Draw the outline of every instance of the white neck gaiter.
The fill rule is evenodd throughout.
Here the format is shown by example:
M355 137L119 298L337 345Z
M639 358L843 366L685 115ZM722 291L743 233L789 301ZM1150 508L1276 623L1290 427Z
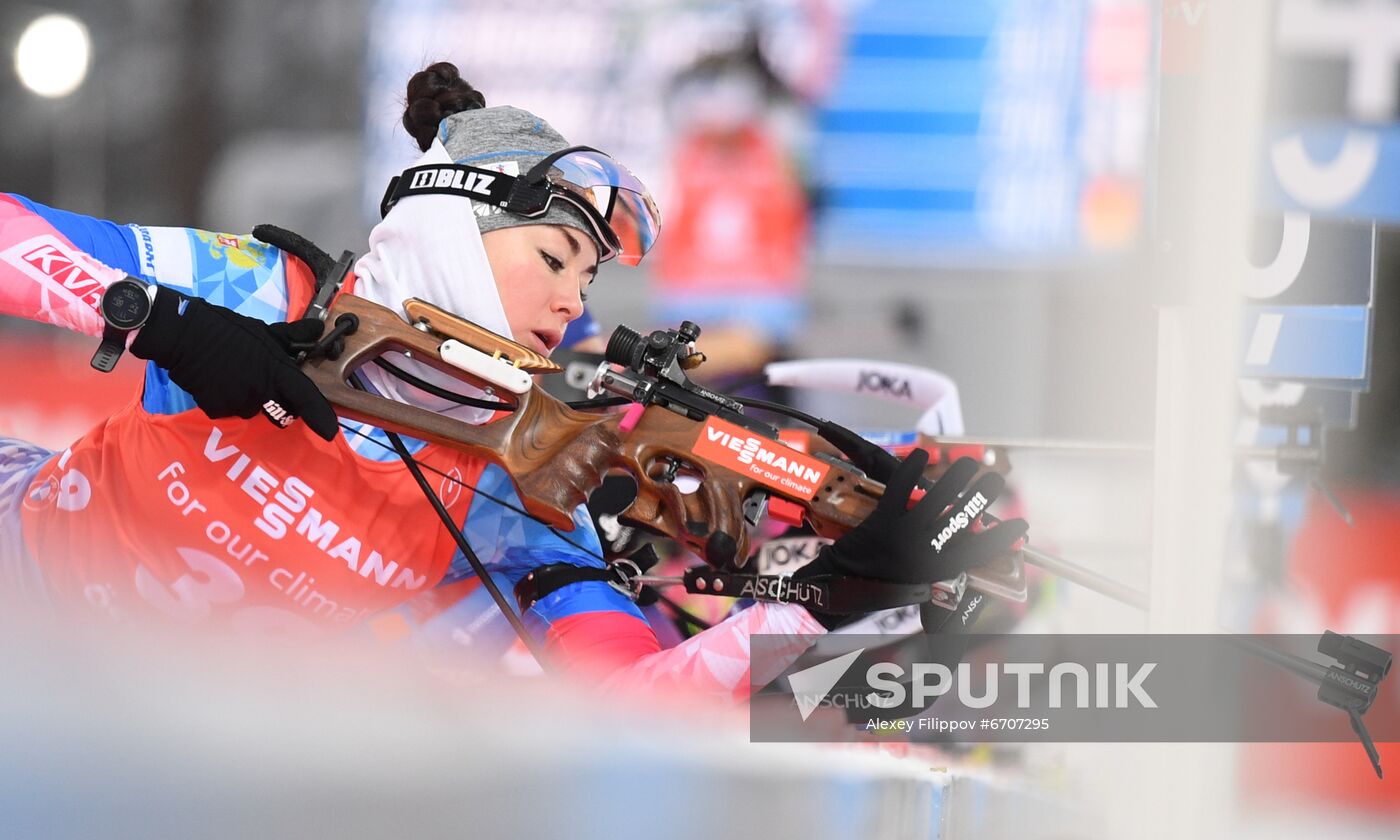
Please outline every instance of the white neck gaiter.
M512 337L470 201L459 196L419 195L402 198L370 233L368 252L356 262L356 294L390 309L408 320L402 302L415 296L508 338ZM362 369L362 377L375 392L398 401L418 406L470 423L482 423L492 415L491 410L462 406L428 393L399 380L373 364ZM420 378L449 391L471 397L484 398L482 391L395 352L385 355L386 360ZM412 166L452 162L450 155L437 139Z

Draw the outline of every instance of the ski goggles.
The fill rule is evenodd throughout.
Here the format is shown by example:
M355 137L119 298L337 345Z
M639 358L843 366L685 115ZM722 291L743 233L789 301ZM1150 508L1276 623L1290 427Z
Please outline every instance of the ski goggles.
M647 189L637 177L611 157L591 147L576 146L549 154L522 176L511 176L495 171L459 164L433 164L409 168L391 180L380 207L382 217L402 198L410 195L439 194L464 196L527 218L537 218L546 214L555 200L563 201L577 209L589 223L604 251L600 256L600 263L615 258L627 265L637 265L658 238L661 220L659 210Z

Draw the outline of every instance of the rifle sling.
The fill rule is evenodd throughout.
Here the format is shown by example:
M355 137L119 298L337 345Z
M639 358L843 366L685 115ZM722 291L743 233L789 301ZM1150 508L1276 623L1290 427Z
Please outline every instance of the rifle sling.
M787 575L759 575L728 572L700 566L688 570L685 575L685 586L688 592L749 599L778 603L795 603L819 612L838 614L865 613L927 602L932 599L932 588L929 584L888 582L842 575L824 574L796 579Z
M820 612L841 614L870 612L923 603L931 599L930 585L887 582L830 574L796 580L787 575L757 575L721 571L698 565L685 573L684 586L689 593L749 599L777 603L794 603ZM527 610L544 597L570 584L587 581L602 581L635 599L636 589L624 565L612 564L605 568L576 566L568 563L557 563L536 568L517 583L514 593L522 611Z

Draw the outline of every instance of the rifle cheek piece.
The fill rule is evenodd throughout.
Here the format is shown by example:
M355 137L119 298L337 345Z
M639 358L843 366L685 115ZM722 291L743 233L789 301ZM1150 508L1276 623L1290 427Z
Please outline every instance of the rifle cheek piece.
M532 381L529 375L519 367L507 363L499 357L494 357L454 339L448 339L439 346L439 354L442 360L455 367L516 395L524 394L532 387Z

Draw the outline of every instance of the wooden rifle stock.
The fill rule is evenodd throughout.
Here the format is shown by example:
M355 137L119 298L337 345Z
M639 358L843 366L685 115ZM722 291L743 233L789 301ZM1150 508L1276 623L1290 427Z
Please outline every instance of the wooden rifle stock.
M442 360L439 347L451 338L488 353L503 353L527 370L548 370L553 363L521 346L417 300L405 306L426 328L415 327L387 308L347 293L337 297L327 316L328 330L344 315L354 315L359 325L343 339L345 348L335 357L310 360L303 369L341 415L465 452L501 466L513 480L527 512L555 528L573 530L573 513L608 472L626 472L638 483L637 499L620 518L684 545L715 566L746 563L750 540L743 516L744 501L755 491L781 496L804 507L808 520L819 535L836 539L864 520L873 510L885 487L842 462L832 461L812 499L798 498L694 453L706 424L657 406L648 406L632 429L621 431L621 414L575 411L534 384L523 395L512 395ZM516 409L479 426L360 390L348 382L357 370L387 352L398 352L514 404ZM674 479L678 472L691 474L700 481L693 493L682 493ZM932 476L946 466L932 465Z

